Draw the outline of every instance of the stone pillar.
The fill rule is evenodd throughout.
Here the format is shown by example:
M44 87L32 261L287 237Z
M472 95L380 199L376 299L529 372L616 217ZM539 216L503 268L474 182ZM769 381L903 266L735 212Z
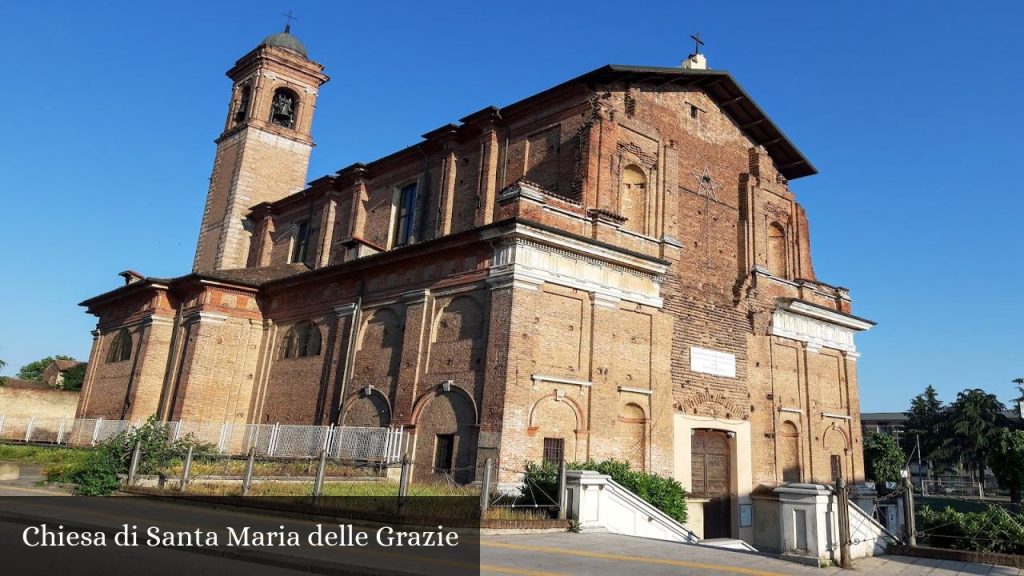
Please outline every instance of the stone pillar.
M483 138L481 152L482 156L481 187L479 191L480 197L480 212L478 212L477 225L485 225L491 223L494 217L494 209L497 190L498 167L499 151L498 137L494 126L491 122L486 128Z
M480 395L477 467L479 476L484 459L491 458L500 465L500 453L506 385L509 381L509 354L513 289L511 279L500 279L490 284L490 291L487 333L487 343L482 390ZM500 473L494 476L500 479Z
M94 388L94 379L97 368L105 359L99 357L100 351L101 333L99 329L91 331L93 340L82 388L80 393L79 402L76 412L75 418L83 418L87 417L89 405L89 401Z
M353 339L358 338L358 326L360 311L357 303L349 303L334 308L336 319L334 330L335 338L335 344L332 350L331 364L327 382L333 383L333 389L327 396L328 406L324 407L324 416L329 419L329 423L344 424L343 419L345 403L350 392L348 386L351 379L353 357L349 354L354 344Z
M143 419L158 413L163 384L163 379L170 351L170 344L175 326L173 318L153 315L144 320L143 327L139 332L140 346L138 350L138 362L128 394L125 418L130 420Z
M446 151L444 158L441 189L442 197L440 219L438 223L437 236L445 236L451 233L455 194L457 178L457 158L453 147Z
M321 240L317 256L317 268L321 268L329 265L330 261L331 248L333 243L334 225L337 203L335 199L331 198L327 202L323 210L320 228L320 238Z
M360 165L353 168L355 183L352 190L351 219L349 227L349 236L355 238L362 238L364 234L367 216L366 211L366 202L368 199L368 195L366 183L366 168Z
M431 315L429 308L432 301L430 291L425 289L409 292L402 296L405 303L405 326L401 360L396 383L400 383L396 388L394 403L393 423L405 425L412 424L412 411L419 393L419 383L426 356L425 352L428 342Z
M275 231L274 220L268 215L263 220L259 228L260 235L258 248L256 252L256 260L255 265L259 267L269 266L271 262L271 254L273 246L273 236Z
M830 489L824 485L814 484L789 484L775 489L774 493L778 496L780 508L780 532L781 536L780 549L784 559L819 566L836 560L837 556L831 549L831 542L837 529L834 506L836 501Z

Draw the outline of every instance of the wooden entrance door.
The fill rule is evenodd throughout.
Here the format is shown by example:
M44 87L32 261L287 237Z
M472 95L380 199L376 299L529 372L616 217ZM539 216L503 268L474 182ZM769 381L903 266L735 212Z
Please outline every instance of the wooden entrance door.
M692 486L693 498L707 498L707 502L703 504L704 512L704 539L732 537L731 522L731 472L730 443L726 433L718 430L695 430L691 438Z

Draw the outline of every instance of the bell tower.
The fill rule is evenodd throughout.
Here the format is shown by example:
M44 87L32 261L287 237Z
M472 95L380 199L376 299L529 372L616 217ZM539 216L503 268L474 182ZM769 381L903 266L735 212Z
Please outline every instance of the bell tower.
M246 214L256 204L276 201L304 188L311 150L314 145L310 132L319 87L328 80L322 65L309 59L305 48L286 26L283 32L268 36L254 49L237 61L226 74L234 82L224 130L216 140L217 148L192 271L200 272L246 267L250 235Z

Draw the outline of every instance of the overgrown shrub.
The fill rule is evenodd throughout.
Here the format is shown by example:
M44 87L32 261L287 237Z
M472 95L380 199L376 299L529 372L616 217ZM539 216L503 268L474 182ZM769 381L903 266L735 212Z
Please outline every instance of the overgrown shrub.
M135 445L140 443L140 457L137 473L142 474L159 474L184 457L190 446L194 446L194 455L200 455L210 451L212 447L208 444L199 443L190 435L176 441L171 439L169 429L151 416L143 426L121 432L88 450L88 456L81 461L53 467L47 470L47 481L75 484L75 495L108 495L118 488L118 474L128 474Z
M866 477L880 485L889 482L899 482L901 478L901 472L904 466L904 454L895 439L891 435L875 432L871 432L864 437L863 447Z
M1008 512L997 506L991 505L983 512L959 512L950 507L940 512L932 509L926 505L920 510L921 524L917 529L924 534L925 543L931 546L950 549L1018 554L1024 554L1024 521L1010 516Z
M616 482L659 510L680 522L685 522L687 517L686 492L680 483L674 479L644 472L631 470L628 463L610 458L601 462L591 461L567 463L567 468L573 470L590 470L609 475ZM557 498L558 476L558 467L549 463L540 464L528 463L526 467L522 503L540 505L548 505L552 503L551 498Z

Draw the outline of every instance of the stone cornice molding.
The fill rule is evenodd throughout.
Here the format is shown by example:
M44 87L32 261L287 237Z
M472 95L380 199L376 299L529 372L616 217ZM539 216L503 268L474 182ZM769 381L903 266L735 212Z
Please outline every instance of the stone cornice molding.
M212 324L222 323L228 320L229 316L228 315L202 311L198 311L187 314L182 321L183 324L203 323Z
M821 415L822 419L828 418L844 420L850 421L852 418L850 415L833 413L822 412Z
M653 390L637 388L633 387L619 386L618 389L619 392L632 393L649 396L653 395Z
M583 387L592 387L592 382L556 376L533 374L530 379L535 383L543 382L572 385Z
M509 226L487 231L481 238L486 239L499 239L503 241L520 240L528 240L537 245L542 245L564 253L577 255L584 259L647 275L651 277L661 277L667 272L669 264L652 257L648 258L584 240L533 227L520 221Z
M504 230L504 234L497 235L489 282L493 289L505 287L512 283L516 288L535 289L546 282L578 289L595 294L595 302L600 305L613 307L624 300L660 308L663 302L660 296L660 285L668 266L659 261L617 251L610 247L602 246L517 223Z
M782 305L783 308L792 312L813 318L819 319L829 323L859 331L867 330L874 326L872 322L835 311L831 311L821 307L797 300L793 300Z
M401 296L403 302L408 306L425 302L429 299L431 292L429 289L424 289L420 290L416 290L404 293Z
M341 317L348 316L354 314L356 307L356 303L349 303L333 307L336 316Z
M798 300L793 300L780 303L773 314L769 334L805 343L807 352L816 353L823 347L842 351L850 358L855 360L857 356L854 340L855 332L869 329L874 325L869 321L838 312L833 311Z

